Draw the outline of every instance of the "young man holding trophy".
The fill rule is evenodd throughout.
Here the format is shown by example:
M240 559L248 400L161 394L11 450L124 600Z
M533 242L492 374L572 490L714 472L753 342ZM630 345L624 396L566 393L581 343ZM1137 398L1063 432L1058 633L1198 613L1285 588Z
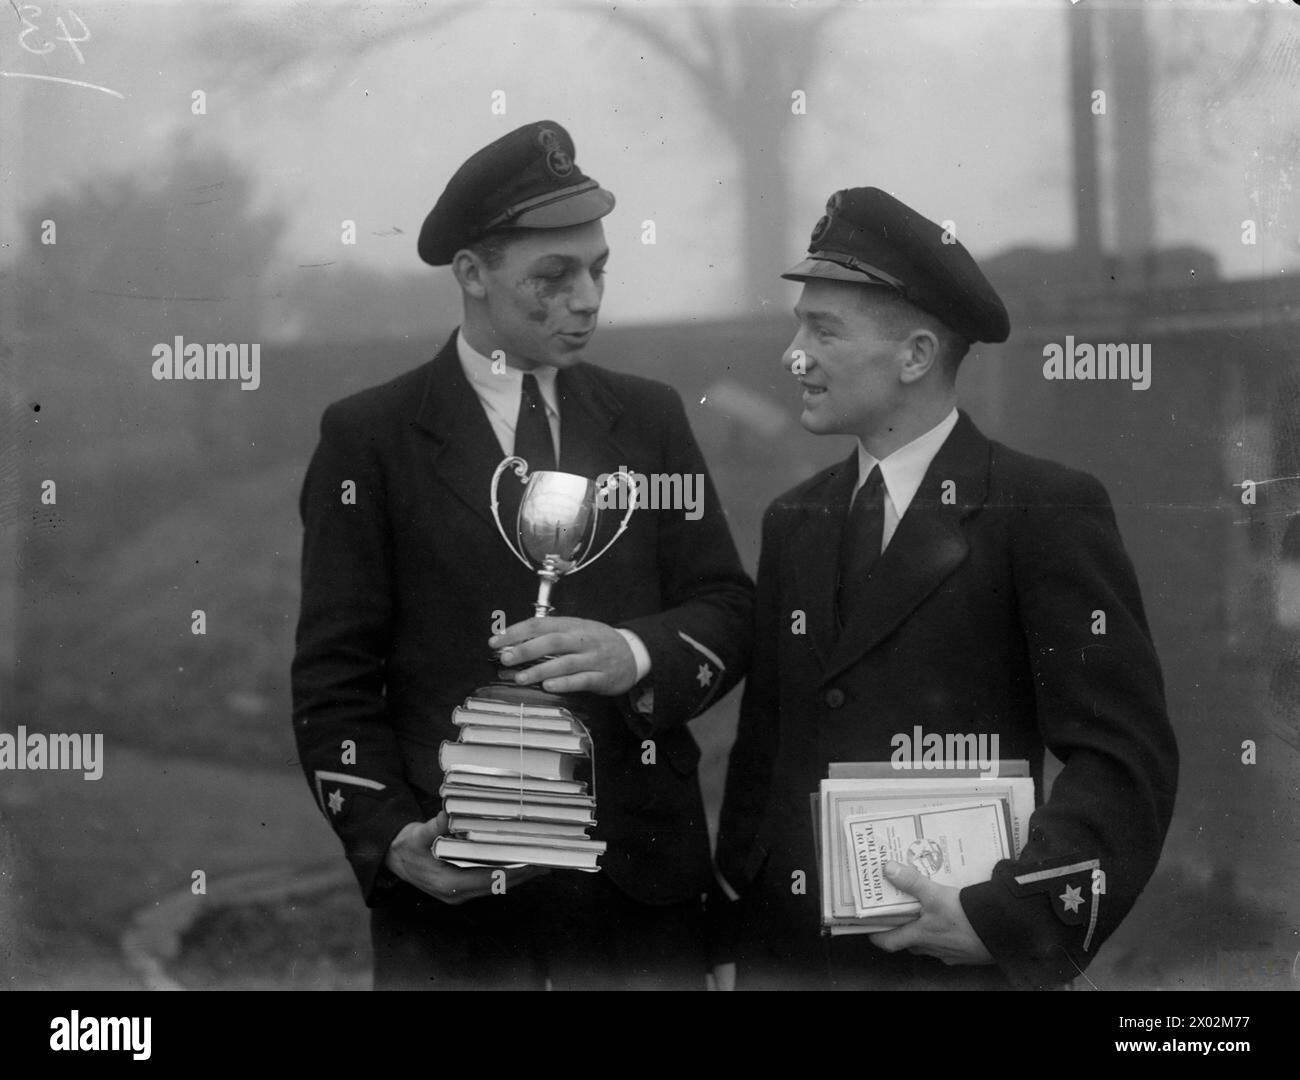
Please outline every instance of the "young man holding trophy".
M600 221L614 206L613 196L577 169L571 137L557 123L542 121L514 130L475 154L454 175L423 225L417 250L426 263L451 267L464 296L463 324L434 359L402 377L329 406L303 488L303 596L293 671L294 725L305 773L322 810L340 837L371 911L376 988L703 986L705 964L701 902L712 873L696 767L700 751L685 724L736 685L748 665L753 595L677 393L651 380L603 371L582 360L597 323L608 251ZM440 743L457 738L451 714L477 689L496 682L563 696L584 714L594 747L598 839L607 845L597 873L459 867L433 857L432 845L442 833ZM668 509L602 516L586 481L619 471L704 477L703 514ZM568 537L564 558L533 556L537 536ZM512 454L527 464L505 472L498 502L493 473Z

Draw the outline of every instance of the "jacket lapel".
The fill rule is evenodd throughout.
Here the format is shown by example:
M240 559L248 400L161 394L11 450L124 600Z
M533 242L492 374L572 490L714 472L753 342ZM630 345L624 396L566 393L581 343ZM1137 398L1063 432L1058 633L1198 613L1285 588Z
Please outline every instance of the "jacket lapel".
M834 607L841 541L850 499L858 474L856 449L846 460L830 469L820 485L806 491L802 517L791 535L786 564L795 587L792 595L805 602L809 636L823 664L829 664L836 639L835 611Z
M834 677L875 646L904 621L965 559L969 550L961 522L984 504L988 486L989 443L963 411L955 428L932 461L913 500L872 573L865 597L855 606L853 617L837 638L826 669L826 679ZM833 580L828 590L833 594Z
M491 511L491 477L504 455L477 395L462 370L456 346L457 337L454 333L451 338L431 363L424 394L415 423L434 437L433 466L440 479L475 513L495 529ZM503 489L513 476L512 472L500 480Z
M626 452L611 436L611 430L623 408L622 403L612 391L594 377L592 369L584 363L571 368L561 369L557 376L557 392L560 408L560 439L559 470L595 480L601 473L612 472L622 465L632 466Z
M434 437L433 465L439 477L473 511L495 528L491 511L491 477L504 454L475 391L462 371L454 334L432 362L416 424ZM560 407L560 470L592 478L630 462L625 451L609 434L623 407L617 396L594 377L587 365L581 364L557 374L557 395ZM507 472L500 481L502 523L512 520L519 493L512 490L514 472Z

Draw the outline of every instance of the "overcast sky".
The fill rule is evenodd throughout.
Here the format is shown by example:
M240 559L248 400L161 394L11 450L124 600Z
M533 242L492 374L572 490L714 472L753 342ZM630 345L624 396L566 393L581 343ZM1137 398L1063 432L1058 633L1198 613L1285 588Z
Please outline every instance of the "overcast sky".
M672 60L622 24L615 8L638 10L692 49L690 12L665 3L479 4L464 14L457 3L321 4L266 0L252 5L78 2L45 4L27 28L13 6L0 23L4 260L38 232L30 211L33 195L125 173L145 185L161 182L180 138L230 154L253 174L260 209L276 207L289 217L273 279L302 265L344 259L393 273L422 272L413 247L421 221L457 164L480 146L517 125L542 117L561 121L575 137L579 165L618 195L606 228L614 250L605 316L626 322L729 314L737 304L741 231L775 224L742 220L733 144ZM1021 244L1061 246L1072 240L1067 42L1071 3L1040 0L1032 4L846 3L821 33L813 64L796 86L807 95L807 114L791 118L792 219L785 230L791 262L797 258L828 194L838 187L869 184L886 188L930 217L959 221L961 237L978 257ZM1300 265L1300 216L1293 179L1300 97L1300 53L1293 5L1235 3L1148 5L1153 54L1157 241L1209 247L1228 276L1272 275ZM1234 68L1260 20L1272 19L1261 61L1244 74ZM712 14L742 32L748 8L720 2ZM1259 244L1241 244L1241 221L1259 218ZM358 245L340 246L340 221L358 222ZM794 20L827 5L778 3ZM783 304L794 294L773 268L773 297ZM655 220L657 244L640 244L641 222ZM195 89L206 92L206 116L190 111ZM490 111L496 90L505 91L506 115ZM91 87L33 79L28 74L76 80Z

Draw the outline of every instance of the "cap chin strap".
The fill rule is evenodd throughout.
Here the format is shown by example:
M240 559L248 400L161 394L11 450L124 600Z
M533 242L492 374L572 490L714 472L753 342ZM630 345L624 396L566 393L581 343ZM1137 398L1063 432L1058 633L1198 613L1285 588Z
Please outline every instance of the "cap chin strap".
M586 191L599 188L598 182L590 178L575 185L535 197L513 205L494 217L482 227L483 233L504 225L526 213L569 198Z
M810 251L805 258L831 262L868 277L873 283L892 287L902 293L906 293L906 284L899 279L874 266L845 253L826 250Z

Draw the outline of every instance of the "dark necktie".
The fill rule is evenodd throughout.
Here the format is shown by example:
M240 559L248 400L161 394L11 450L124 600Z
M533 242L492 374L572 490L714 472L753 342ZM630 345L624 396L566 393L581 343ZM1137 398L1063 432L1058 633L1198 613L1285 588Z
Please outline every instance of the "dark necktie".
M841 626L847 624L855 605L861 601L873 567L881 553L884 518L884 486L881 471L877 464L872 470L857 494L847 517L840 553L839 579L837 593L837 609Z
M553 471L557 468L556 454L546 410L536 378L533 374L525 373L523 377L522 391L515 433L514 453L528 463L530 474L539 471Z

